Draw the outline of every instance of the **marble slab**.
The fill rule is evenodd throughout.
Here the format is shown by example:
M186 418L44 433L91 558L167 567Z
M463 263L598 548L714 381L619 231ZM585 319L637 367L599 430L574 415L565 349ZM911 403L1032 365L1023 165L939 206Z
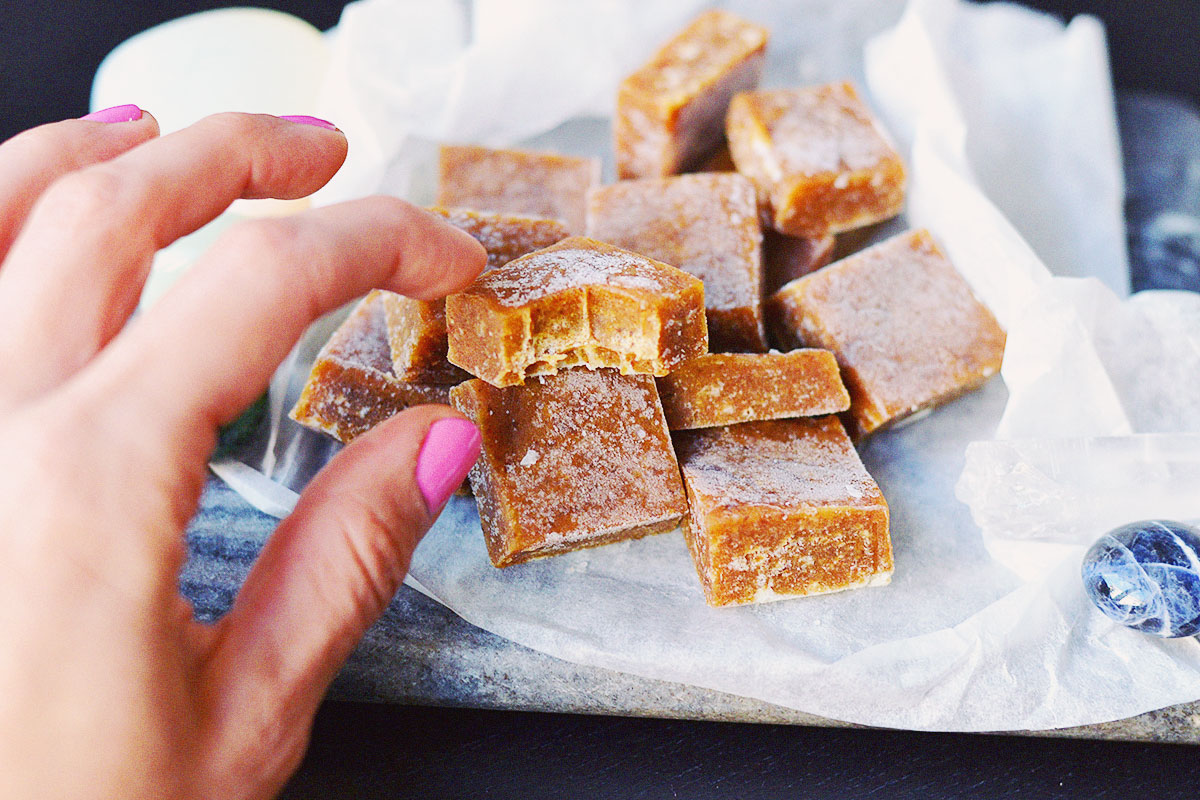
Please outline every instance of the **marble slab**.
M344 700L502 709L847 727L855 726L743 697L566 662L529 649L471 625L440 604L405 585L350 658L333 683L331 697ZM255 510L214 477L206 485L199 511L188 528L189 559L181 578L181 587L200 620L213 621L226 612L276 520ZM1200 744L1200 702L1156 711L1123 721L1051 731L1029 732L1033 735Z

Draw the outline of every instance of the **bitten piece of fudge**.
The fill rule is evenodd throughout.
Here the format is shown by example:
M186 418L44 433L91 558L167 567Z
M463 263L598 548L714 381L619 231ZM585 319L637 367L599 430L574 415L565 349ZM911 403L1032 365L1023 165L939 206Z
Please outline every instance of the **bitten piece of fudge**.
M703 285L699 279L673 267L591 239L575 237L517 259L482 276L465 291L447 297L448 361L496 386L516 385L530 376L552 374L572 366L615 367L623 373L666 374L677 365L708 352Z

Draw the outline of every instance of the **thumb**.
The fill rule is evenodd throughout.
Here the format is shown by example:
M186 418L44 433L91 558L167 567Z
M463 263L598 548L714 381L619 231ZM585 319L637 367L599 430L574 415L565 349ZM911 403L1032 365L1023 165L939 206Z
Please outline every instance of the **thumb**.
M403 580L415 547L480 453L480 433L472 423L445 406L422 406L407 410L370 430L339 453L305 489L293 513L282 521L263 549L229 614L223 619L208 666L217 721L243 728L255 740L244 745L263 747L254 719L273 732L297 727L302 741L328 683L367 629L381 615Z

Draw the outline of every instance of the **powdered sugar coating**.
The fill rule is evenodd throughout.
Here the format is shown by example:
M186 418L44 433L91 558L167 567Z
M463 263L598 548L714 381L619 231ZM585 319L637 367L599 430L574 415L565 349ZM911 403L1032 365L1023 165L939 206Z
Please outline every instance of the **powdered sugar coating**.
M836 417L829 416L806 419L756 422L676 433L677 453L689 487L703 509L720 508L728 510L746 506L791 510L823 506L871 505L882 502L882 493L866 470Z
M744 94L740 100L769 140L769 145L761 149L757 171L765 176L812 175L874 169L883 161L896 157L894 149L850 83L835 83L826 85L796 89L759 90ZM744 170L753 164L744 164L738 149L732 153L740 169Z

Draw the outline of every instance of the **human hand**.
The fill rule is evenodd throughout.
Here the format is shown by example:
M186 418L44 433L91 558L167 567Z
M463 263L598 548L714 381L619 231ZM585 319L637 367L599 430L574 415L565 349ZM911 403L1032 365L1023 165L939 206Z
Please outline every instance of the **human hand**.
M0 797L232 798L268 796L279 789L302 757L316 706L337 669L398 588L413 549L478 454L479 432L456 412L436 405L409 409L354 441L318 475L268 541L229 614L214 625L198 624L177 586L186 554L184 528L195 510L218 429L262 393L275 368L313 318L377 286L428 300L463 287L483 268L486 253L474 239L397 199L377 197L236 226L150 310L129 321L156 250L214 218L237 197L304 197L329 180L345 158L347 143L341 132L269 116L222 114L160 139L154 119L133 109L127 122L72 120L36 128L0 145L0 455Z

